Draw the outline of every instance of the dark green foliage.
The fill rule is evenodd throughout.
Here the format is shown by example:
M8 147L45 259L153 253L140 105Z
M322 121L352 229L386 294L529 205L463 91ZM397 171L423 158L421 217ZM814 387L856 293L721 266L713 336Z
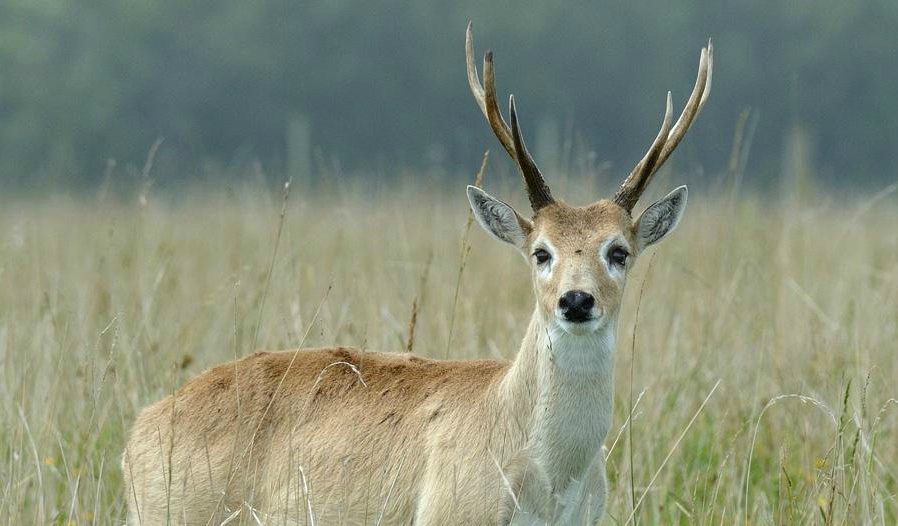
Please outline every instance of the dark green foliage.
M269 170L284 170L288 119L301 117L310 123L313 161L338 159L349 169L392 172L394 167L475 167L484 148L497 146L466 88L463 45L465 22L474 19L478 54L495 49L498 88L503 97L516 92L526 136L539 154L538 130L554 130L595 152L597 161L612 161L615 175L624 175L647 148L661 121L665 91L671 89L678 110L692 88L699 50L708 36L714 38L716 63L711 101L673 161L684 170L701 165L710 172L725 168L738 115L749 106L760 115L746 178L763 183L779 177L785 138L798 128L810 138L809 162L831 182L858 181L874 184L893 178L898 164L898 70L893 59L898 46L898 4L891 0L760 2L584 2L548 3L401 1L362 2L244 1L6 0L0 4L0 184L15 187L35 180L72 185L97 183L110 156L123 164L140 165L151 144L160 136L166 138L159 160L176 178L197 174L204 161L231 162L259 158Z

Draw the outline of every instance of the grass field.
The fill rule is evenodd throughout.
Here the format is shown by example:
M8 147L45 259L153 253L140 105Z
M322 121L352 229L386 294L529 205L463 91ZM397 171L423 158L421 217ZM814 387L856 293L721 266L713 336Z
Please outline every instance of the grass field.
M514 356L533 307L528 271L514 250L488 238L475 224L467 238L471 248L462 264L467 206L462 185L455 192L399 190L330 191L328 199L294 186L279 236L282 196L256 189L184 196L174 204L163 199L108 201L56 198L28 202L7 200L0 205L0 522L7 524L111 524L123 521L123 491L119 465L127 430L142 407L166 395L205 368L261 348L275 349L341 343L376 350L401 350L409 346L422 355L459 358ZM694 191L683 223L672 237L642 257L631 276L618 342L615 423L608 441L611 495L605 524L626 523L631 516L640 524L895 524L898 519L898 206L895 196L845 203L834 197L766 203L760 198L703 197ZM517 181L488 180L485 188L526 210ZM571 183L559 196L600 195ZM408 341L414 304L414 341ZM656 194L673 186L656 182Z

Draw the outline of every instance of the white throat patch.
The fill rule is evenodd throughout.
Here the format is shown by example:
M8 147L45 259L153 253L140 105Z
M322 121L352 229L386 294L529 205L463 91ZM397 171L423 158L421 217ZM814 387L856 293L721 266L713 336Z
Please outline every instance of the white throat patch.
M572 334L564 329L556 320L551 320L549 324L546 335L550 361L561 371L572 376L590 376L600 374L610 374L614 366L615 335L616 323L608 323L604 324L592 332L580 335Z

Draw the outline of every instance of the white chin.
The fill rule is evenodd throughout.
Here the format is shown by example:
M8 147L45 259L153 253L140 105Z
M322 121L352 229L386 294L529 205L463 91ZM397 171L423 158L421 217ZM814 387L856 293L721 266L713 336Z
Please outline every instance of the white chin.
M560 327L567 333L574 335L585 335L593 333L601 327L601 318L595 318L582 322L572 322L561 318L557 318L556 321L559 327Z

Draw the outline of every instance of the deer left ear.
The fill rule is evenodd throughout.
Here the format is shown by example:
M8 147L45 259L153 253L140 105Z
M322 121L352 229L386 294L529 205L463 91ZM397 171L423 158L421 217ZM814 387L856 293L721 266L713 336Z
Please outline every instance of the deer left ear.
M635 220L634 224L636 235L637 251L641 252L647 247L660 241L674 230L682 217L686 207L688 191L686 186L681 186L660 200L651 205Z

